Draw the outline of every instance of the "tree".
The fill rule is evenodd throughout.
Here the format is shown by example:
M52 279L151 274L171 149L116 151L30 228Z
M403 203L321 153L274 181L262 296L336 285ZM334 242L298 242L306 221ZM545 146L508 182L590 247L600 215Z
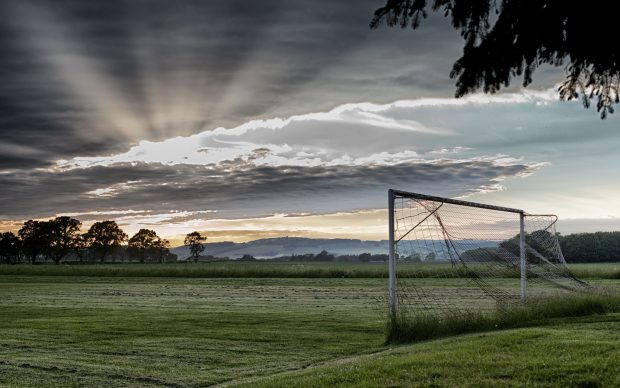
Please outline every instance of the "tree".
M555 236L546 230L536 230L525 234L525 243L529 248L534 250L538 255L532 255L528 255L528 262L537 263L540 261L539 255L546 258L551 258L555 256L554 251L555 247L554 242ZM520 235L518 234L513 237L500 243L499 247L509 252L518 258L520 255Z
M46 224L46 228L48 236L48 249L49 255L57 265L68 254L72 251L75 250L79 242L80 236L79 231L81 227L81 223L79 220L65 216L61 216L47 222Z
M480 247L478 248L470 249L463 252L459 255L461 260L465 262L475 262L479 263L486 262L491 262L498 259L502 259L498 248L490 247Z
M168 258L170 254L169 247L170 249L170 243L168 240L164 239L158 238L153 247L153 249L155 252L157 256L159 264L164 262L164 258Z
M318 261L333 261L334 259L334 255L330 254L325 250L322 250L320 253L315 256L315 260Z
M364 262L368 262L372 259L372 255L369 253L363 253L358 256L359 261Z
M420 253L416 252L412 252L411 254L403 258L404 261L408 262L412 262L417 263L421 262L421 257Z
M620 230L613 232L580 233L563 236L558 236L562 251L565 258L568 262L610 262L617 263L620 256Z
M433 252L429 252L425 257L425 261L435 261L436 259L436 254Z
M529 85L538 66L545 64L557 67L565 65L566 78L559 89L561 100L571 100L581 96L584 107L589 107L591 98L597 97L597 109L603 119L614 110L613 105L620 101L620 46L609 43L616 35L616 15L614 2L601 0L591 2L547 0L499 0L495 1L441 0L428 1L424 0L387 0L385 6L377 9L370 23L371 28L377 28L383 21L389 26L417 28L430 11L443 11L446 17L450 17L453 27L459 31L464 40L463 55L453 65L450 77L457 79L455 96L459 97L483 88L485 93L493 93L510 84L512 77L523 77L523 87Z
M79 259L80 263L83 262L84 257L88 250L90 243L89 237L88 233L84 233L76 236L75 242L73 248L74 252Z
M147 229L140 229L136 234L129 239L128 243L130 254L137 256L140 262L144 263L146 259L148 253L154 250L160 243L160 239L157 235L155 231Z
M19 255L21 244L20 240L14 233L10 232L0 233L0 259L3 259L7 264L11 264L17 261Z
M36 258L47 250L49 246L49 238L47 222L33 220L29 220L24 223L22 227L18 232L20 238L22 243L22 249L24 253L30 260L32 264L36 264Z
M198 261L198 258L205 248L202 242L207 240L207 238L202 236L199 232L195 231L186 235L184 241L184 245L189 247L191 255L194 259L194 263Z
M126 241L128 236L122 231L115 221L101 221L93 224L88 231L88 238L93 248L99 253L100 261L103 263L107 254L117 247L120 247L122 243Z

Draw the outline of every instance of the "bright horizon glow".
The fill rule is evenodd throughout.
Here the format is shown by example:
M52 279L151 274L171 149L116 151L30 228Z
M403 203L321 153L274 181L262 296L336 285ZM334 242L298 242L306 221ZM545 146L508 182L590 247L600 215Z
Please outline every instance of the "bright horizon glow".
M142 228L153 229L161 237L168 239L173 247L182 245L186 234L195 231L199 231L208 237L207 243L230 241L240 243L266 238L287 237L297 237L331 239L387 240L387 209L367 209L358 211L323 214L274 214L269 216L243 219L198 218L181 221L177 220L197 215L206 215L216 213L212 211L194 212L176 212L160 214L152 214L148 211L122 211L94 212L79 214L57 214L79 218L83 223L82 232L86 232L92 223L105 219L114 219L130 237ZM559 218L557 226L560 233L567 234L582 232L609 231L620 230L620 217L584 218L575 217ZM0 221L0 230L17 232L25 220ZM97 219L89 219L88 216L108 216L116 214L120 217L105 217ZM465 199L471 200L471 196Z

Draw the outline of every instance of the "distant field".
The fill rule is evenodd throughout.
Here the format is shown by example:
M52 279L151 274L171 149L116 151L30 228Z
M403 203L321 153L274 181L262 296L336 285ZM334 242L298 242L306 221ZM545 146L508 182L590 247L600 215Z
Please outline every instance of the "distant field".
M39 276L0 274L0 386L165 386L174 387L222 384L255 386L412 385L476 385L480 380L490 386L511 385L528 381L533 385L584 386L614 386L619 358L620 315L557 320L548 326L456 337L394 348L384 345L386 278L192 278L72 276ZM441 288L458 286L464 279L419 279ZM620 282L612 279L592 279L592 283L618 289ZM62 266L34 266L33 271L73 270ZM164 266L126 265L119 268L168 268ZM109 266L83 266L107 271ZM513 279L505 279L504 286L516 284ZM32 268L26 265L1 268Z
M294 278L388 278L387 263L308 262L260 262L223 262L201 263L145 264L118 264L66 265L0 265L0 275L73 276L121 277L177 277L200 278L271 278L275 277ZM620 263L598 263L596 264L570 264L570 268L577 277L586 278L620 279ZM445 276L445 270L450 268L450 264L440 263L428 263L412 264L398 263L398 269L417 277ZM505 277L515 277L515 272L508 272Z

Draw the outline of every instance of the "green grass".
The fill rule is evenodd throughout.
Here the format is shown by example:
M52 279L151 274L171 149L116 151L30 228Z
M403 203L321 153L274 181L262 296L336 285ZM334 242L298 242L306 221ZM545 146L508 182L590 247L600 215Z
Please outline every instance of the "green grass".
M384 293L384 282L378 279L191 279L4 276L0 278L0 386L110 386L137 385L158 386L167 385L204 386L252 376L261 376L379 349L383 346L383 303L377 301Z
M0 386L89 386L207 386L218 384L261 386L325 386L340 385L393 386L431 385L435 380L439 386L474 385L519 385L523 381L531 381L531 385L570 385L574 382L614 386L609 364L617 367L620 318L617 314L577 318L549 319L543 327L501 331L455 337L389 349L384 337L386 278L197 278L62 276L35 276L31 273L26 275L0 275ZM459 287L463 279L424 279L440 287ZM616 280L593 281L609 287L619 287ZM512 279L505 279L506 287L516 283Z
M547 324L555 318L576 317L599 314L597 315L620 312L620 295L595 294L589 295L578 295L571 294L564 296L552 297L529 300L525 303L508 305L501 309L486 313L473 311L451 316L425 315L398 315L395 320L389 322L387 326L387 341L397 343L412 342L465 333L531 326L538 326Z
M0 275L49 276L83 276L106 277L168 277L191 278L343 278L387 278L387 264L381 263L336 263L314 262L310 263L264 262L214 262L210 263L139 264L48 265L0 265Z
M582 263L570 264L569 267L575 276L582 278L597 278L616 279L620 279L620 261L616 263L602 263L586 264Z
M272 278L276 277L287 278L388 278L387 263L308 262L295 263L285 262L214 262L210 263L134 264L49 265L0 265L0 275L49 276L133 277L169 277L192 278ZM450 264L440 263L398 263L399 274L419 278L433 278L459 277L463 275L455 272ZM602 264L576 264L569 266L577 278L620 279L620 264L600 263ZM519 278L518 271L506 271L505 278Z
M345 359L309 368L246 381L238 386L252 387L472 387L620 387L620 346L620 313L603 316L593 316L556 320L553 324L542 327L524 328L459 336L398 347L371 355Z

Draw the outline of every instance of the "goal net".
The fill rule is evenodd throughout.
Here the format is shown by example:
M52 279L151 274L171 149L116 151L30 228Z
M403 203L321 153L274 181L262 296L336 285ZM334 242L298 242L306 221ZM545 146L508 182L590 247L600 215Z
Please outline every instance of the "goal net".
M390 242L390 311L392 317L412 315L452 316L469 313L495 310L527 299L588 290L591 286L572 275L565 262L556 233L557 216L551 215L530 215L521 210L398 191L389 190Z

